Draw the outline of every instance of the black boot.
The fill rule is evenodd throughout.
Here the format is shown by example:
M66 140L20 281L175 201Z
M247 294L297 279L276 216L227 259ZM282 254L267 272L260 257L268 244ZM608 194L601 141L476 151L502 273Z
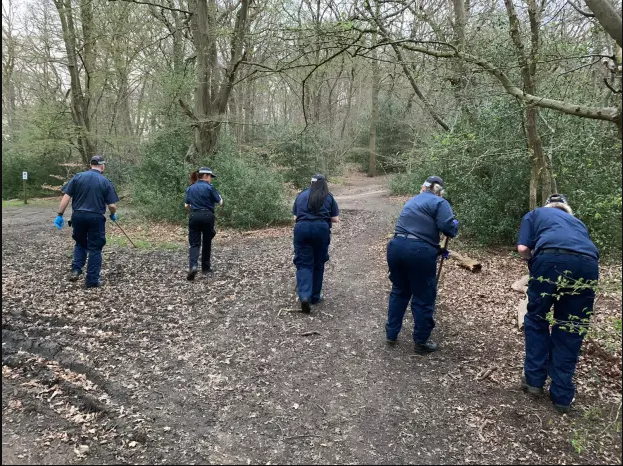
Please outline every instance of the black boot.
M423 343L415 343L415 353L418 354L426 354L434 352L438 350L438 345L432 341L428 340L427 342Z
M561 414L568 414L571 410L571 406L569 405L562 405L554 403L554 407L557 412Z
M526 392L532 395L538 396L543 395L544 391L543 387L535 387L528 385L526 381L524 376L521 381L521 388Z
M73 282L77 281L80 278L81 272L77 270L72 270L70 274L70 278L68 279L72 282Z
M195 277L198 271L198 270L197 266L194 266L190 268L187 275L187 280L190 281L194 280Z
M301 301L301 309L303 313L309 314L311 311L311 307L309 301L306 299Z

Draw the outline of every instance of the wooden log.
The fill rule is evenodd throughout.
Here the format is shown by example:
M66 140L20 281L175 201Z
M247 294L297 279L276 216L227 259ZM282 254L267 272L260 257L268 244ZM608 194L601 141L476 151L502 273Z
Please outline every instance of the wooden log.
M518 280L511 285L511 288L515 291L520 292L524 294L524 298L517 306L517 325L520 330L523 328L525 315L527 314L527 307L528 303L527 294L528 285L530 276L527 273Z
M482 268L482 264L478 261L470 258L459 253L453 250L450 250L450 258L454 258L458 261L460 266L474 273L480 272ZM445 240L445 236L441 235L440 244L444 244ZM393 233L387 234L387 239L390 239L394 237Z
M526 292L528 288L529 278L529 274L527 274L512 284L511 287L514 291L525 293Z
M523 328L525 315L527 314L527 310L528 300L526 296L518 305L517 308L517 323L518 327L520 330Z
M482 264L478 261L462 255L452 249L450 252L450 258L453 258L459 261L459 265L464 268L474 273L479 273L482 269Z

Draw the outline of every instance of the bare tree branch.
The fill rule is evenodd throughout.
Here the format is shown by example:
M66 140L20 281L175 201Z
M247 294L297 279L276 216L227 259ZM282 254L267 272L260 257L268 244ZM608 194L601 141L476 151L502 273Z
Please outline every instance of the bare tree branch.
M577 12L584 16L588 18L594 18L595 16L593 13L583 10L576 4L571 0L567 0L567 3L573 7Z
M585 0L586 4L593 13L600 24L608 34L615 40L619 47L623 47L623 21L621 13L610 0Z
M446 131L450 131L450 127L437 113L426 97L419 88L411 71L408 66L400 49L395 43L390 43L402 67L404 72L414 91L432 118ZM371 17L378 27L380 32L384 39L390 42L389 32L380 19L373 14L369 4L365 3L364 5Z
M453 58L458 57L470 63L478 65L498 79L507 92L511 95L520 99L529 105L533 105L558 111L568 114L586 118L613 122L617 124L621 124L621 113L619 109L614 107L594 107L566 102L533 95L526 93L512 82L505 73L487 60L457 50L450 44L444 44L453 49L452 51L444 51L431 49L424 47L403 43L401 47L417 52L440 58Z
M130 3L140 4L143 5L147 5L170 11L175 11L189 15L193 14L189 11L180 9L172 7L165 6L160 4L149 2L137 0L108 0L109 2L122 1Z

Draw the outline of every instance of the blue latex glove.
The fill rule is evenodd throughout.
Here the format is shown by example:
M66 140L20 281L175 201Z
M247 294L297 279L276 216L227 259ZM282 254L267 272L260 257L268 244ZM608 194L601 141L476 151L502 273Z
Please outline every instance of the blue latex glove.
M116 212L112 214L111 213L109 217L114 223L117 219L117 216Z
M56 227L56 228L60 230L64 225L64 220L63 216L59 215L55 218L54 224Z
M450 251L448 250L444 250L441 255L443 258L444 259L448 259L450 255Z
M454 226L458 228L459 224L458 220L457 219L453 219L453 224L456 225Z

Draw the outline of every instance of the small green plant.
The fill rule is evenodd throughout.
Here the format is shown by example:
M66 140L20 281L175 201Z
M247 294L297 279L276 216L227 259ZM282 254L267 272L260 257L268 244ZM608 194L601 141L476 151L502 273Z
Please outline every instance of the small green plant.
M575 429L573 431L573 438L571 439L571 443L574 450L577 454L581 454L585 449L586 441L585 433Z
M598 324L590 323L594 312L584 308L582 317L575 315L569 315L566 320L555 317L552 309L546 314L546 318L550 324L568 332L577 333L585 337L600 341L606 350L614 354L621 350L622 334L621 318L608 319ZM553 294L542 293L542 297L552 296L557 302L564 296L576 296L588 290L594 291L598 299L600 292L608 291L620 287L620 281L613 281L599 284L597 280L575 279L570 276L570 271L564 271L555 281L542 277L531 277L530 279L556 286Z

